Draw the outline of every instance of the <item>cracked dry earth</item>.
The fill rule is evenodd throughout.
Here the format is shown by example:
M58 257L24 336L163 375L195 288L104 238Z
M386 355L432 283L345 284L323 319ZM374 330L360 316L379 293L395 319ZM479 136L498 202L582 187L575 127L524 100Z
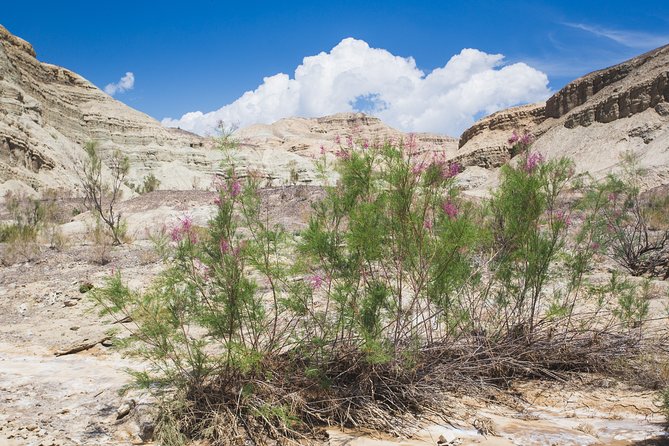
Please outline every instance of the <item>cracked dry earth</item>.
M141 289L162 269L146 236L148 227L165 224L169 227L180 215L189 214L197 224L204 224L211 212L211 192L154 192L123 204L134 242L112 249L109 263L102 266L95 263L93 247L84 239L84 215L62 226L70 238L70 246L61 252L44 249L35 260L0 267L0 446L47 445L111 445L142 444L141 434L149 399L140 393L120 396L118 392L129 380L124 368L140 365L123 358L105 338L108 329L119 326L99 316L79 287L85 281L99 287L114 268L122 271L131 288ZM669 445L652 392L595 376L589 376L578 382L519 383L512 389L513 403L499 403L468 398L453 399L448 422L435 420L407 439L381 437L368 433L330 429L331 446L514 445ZM270 218L294 230L303 226L310 201L320 191L306 189L274 190L266 192ZM84 343L94 347L61 357L54 354ZM117 412L125 406L129 413L119 420ZM131 399L138 403L135 407L127 406Z

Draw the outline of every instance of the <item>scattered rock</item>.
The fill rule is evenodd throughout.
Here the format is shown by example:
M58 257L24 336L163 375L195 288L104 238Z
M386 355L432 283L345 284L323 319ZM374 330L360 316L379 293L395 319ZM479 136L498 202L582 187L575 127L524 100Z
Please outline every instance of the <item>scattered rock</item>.
M669 116L669 103L665 102L660 102L662 103L658 103L655 107L655 111L661 116Z
M79 288L79 292L83 294L89 291L94 288L94 285L92 283L88 282L84 282L80 284Z
M473 425L481 435L486 436L490 435L493 436L499 436L496 426L493 420L487 417L478 417L474 420Z
M147 442L153 440L155 429L155 422L152 420L146 420L139 423L139 436L142 441Z
M131 411L135 407L137 403L135 399L131 399L129 400L124 402L117 410L117 418L115 419L119 420L123 418L128 415Z
M67 307L72 307L77 305L78 303L78 301L73 299L69 299L69 300L64 301L64 306Z
M67 348L59 350L54 353L55 356L62 356L80 352L91 348L100 343L110 338L106 337L91 341L85 338L82 342L73 345Z
M447 438L443 435L440 435L438 440L437 443L438 446L457 446L461 445L463 440L459 437Z

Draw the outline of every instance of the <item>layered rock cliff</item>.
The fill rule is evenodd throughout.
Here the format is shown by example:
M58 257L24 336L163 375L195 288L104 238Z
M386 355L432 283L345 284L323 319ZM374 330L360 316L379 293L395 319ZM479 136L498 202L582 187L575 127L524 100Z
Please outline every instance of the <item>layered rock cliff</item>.
M560 118L567 115L564 125L569 128L579 126L587 126L595 122L606 123L622 118L626 118L669 101L669 74L667 64L669 57L669 44L607 69L596 71L573 81L548 100L546 104L546 116L552 118Z
M463 133L455 159L468 166L497 167L510 160L509 146L506 141L513 130L531 132L536 140L533 149L542 152L547 158L565 156L574 159L576 170L598 177L618 168L622 154L630 151L638 155L642 167L647 168L646 187L669 183L669 45L649 52L615 66L588 74L568 84L542 104L510 108L485 117Z
M36 190L46 187L76 188L77 177L74 171L76 163L83 157L82 145L90 140L99 140L105 154L117 148L128 153L135 167L131 173L131 180L139 181L148 170L179 159L187 164L206 164L206 160L192 151L191 147L202 145L202 139L198 136L166 129L153 119L111 98L81 76L61 67L39 62L31 45L0 27L0 181L17 180Z
M545 120L545 108L543 103L515 107L499 111L481 119L463 133L460 137L458 151L454 158L458 162L465 166L475 166L487 168L499 167L510 159L508 140L513 131L522 132L526 131L536 133L536 127Z

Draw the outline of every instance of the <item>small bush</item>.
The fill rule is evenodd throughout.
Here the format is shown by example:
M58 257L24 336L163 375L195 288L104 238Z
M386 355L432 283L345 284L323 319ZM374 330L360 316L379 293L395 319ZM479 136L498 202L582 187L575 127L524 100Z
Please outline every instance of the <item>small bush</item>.
M113 244L118 245L122 243L125 235L125 225L121 213L115 210L122 197L124 182L130 167L129 159L117 150L113 152L107 163L110 172L108 180L103 177L103 163L97 143L92 141L85 145L86 159L81 167L80 180L84 193L84 204L88 210L92 212L98 221L108 229Z
M646 275L665 279L669 278L669 227L664 216L659 215L666 205L667 199L663 194L653 194L650 200L644 201L640 192L641 178L644 172L638 166L638 161L633 154L629 153L623 157L624 172L622 176L610 175L603 181L593 185L588 192L588 200L593 226L597 226L598 233L597 242L612 259L634 276Z
M143 194L149 193L155 191L160 186L160 182L153 173L149 173L148 175L144 177L143 181L141 186L137 186L131 185L130 187L138 193Z
M105 265L112 261L110 256L112 247L114 245L114 241L107 227L98 219L96 219L92 227L89 228L88 237L91 243L91 256L90 260L94 263L100 265Z
M5 205L11 216L13 223L5 224L0 228L0 241L5 243L2 258L3 263L10 264L19 261L29 261L35 258L39 252L39 245L36 240L42 226L45 215L45 210L39 199L31 197L23 193L14 193L10 191L5 194Z

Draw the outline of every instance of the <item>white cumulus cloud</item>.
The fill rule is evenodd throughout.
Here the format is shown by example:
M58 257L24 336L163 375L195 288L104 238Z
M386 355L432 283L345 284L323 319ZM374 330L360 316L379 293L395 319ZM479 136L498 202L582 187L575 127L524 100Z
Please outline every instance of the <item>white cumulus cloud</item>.
M346 37L330 51L304 58L302 64L296 68L293 77L283 73L264 78L263 83L254 90L245 92L241 97L217 110L205 113L198 111L187 113L178 119L166 118L161 122L166 126L176 127L202 134L213 134L219 121L244 126L256 123L270 123L282 118L294 116L313 117L348 111L362 111L377 116L390 125L406 131L426 131L457 135L474 122L477 115L490 113L509 106L542 100L551 95L546 74L523 63L504 64L504 55L490 54L474 49L464 49L445 64L427 74L418 68L414 59L396 56L384 49L372 48L364 41Z
M128 90L131 90L134 86L135 78L133 72L127 72L119 81L115 83L111 83L105 86L104 91L111 96L113 96L118 93L122 93Z

